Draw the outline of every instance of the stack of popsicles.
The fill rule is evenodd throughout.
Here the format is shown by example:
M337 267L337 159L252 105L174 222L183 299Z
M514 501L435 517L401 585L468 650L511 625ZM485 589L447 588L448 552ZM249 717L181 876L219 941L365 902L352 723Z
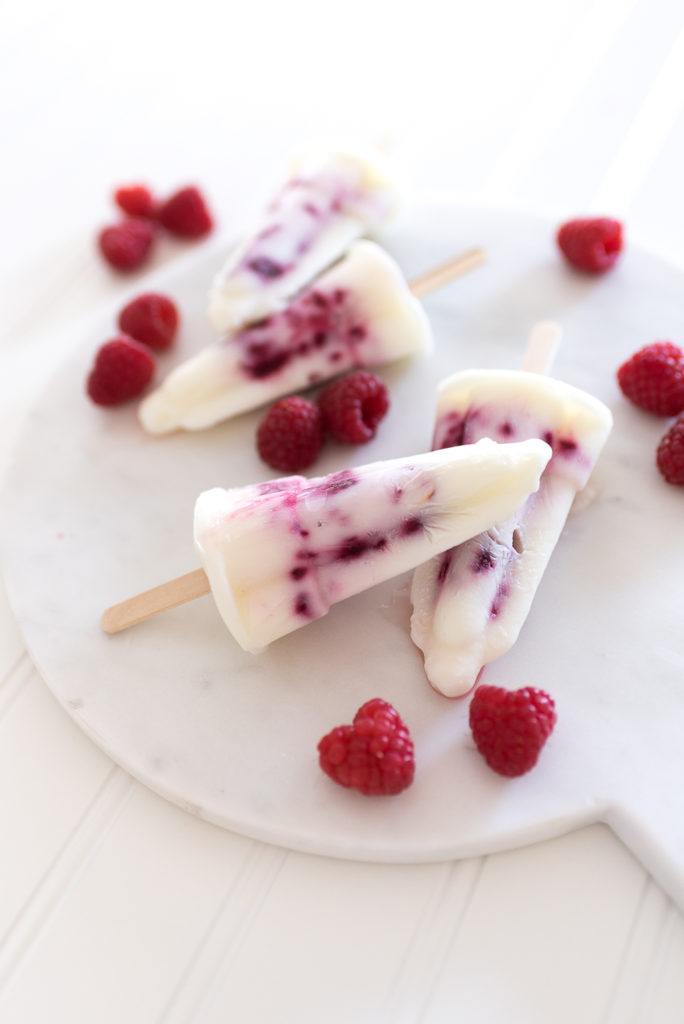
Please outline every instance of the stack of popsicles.
M399 190L379 156L343 150L313 153L299 163L251 237L238 247L215 278L210 294L209 319L224 336L175 369L140 405L140 422L151 434L163 434L178 429L199 430L355 367L372 366L430 350L431 328L417 296L426 290L408 285L395 261L377 244L360 238L382 226L397 209ZM474 250L446 266L452 277L483 261L482 250Z
M483 666L503 654L516 640L577 492L585 486L613 423L609 410L593 396L538 372L477 370L455 374L440 385L432 453L368 465L311 480L296 476L228 491L218 488L201 494L195 507L195 543L221 616L243 649L253 651L325 614L334 603L413 568L411 638L423 652L428 681L445 696L460 696L472 688Z
M491 523L514 513L537 484L552 451L542 440L528 440L520 444L499 445L485 439L478 444L376 463L312 479L295 476L226 491L217 487L200 495L195 505L195 542L219 611L232 634L244 649L257 652L273 641L326 614L331 605L400 574L489 527Z
M253 652L326 614L331 605L413 568L411 638L423 652L426 674L433 687L449 697L470 691L484 665L505 652L517 638L577 491L585 486L613 423L609 410L593 396L546 376L545 353L557 342L555 325L543 325L534 334L524 370L469 370L450 376L439 387L432 451L355 468L313 479L296 476L229 490L215 488L200 494L195 507L194 538L202 569L114 606L103 615L103 629L113 633L175 604L211 591L224 622L243 649ZM209 317L227 336L176 369L140 406L140 419L150 433L203 428L355 366L367 366L430 349L430 329L424 311L391 258L378 246L359 237L384 221L396 207L397 191L378 162L357 154L330 153L305 160L272 204L254 236L237 249L213 282Z
M430 326L420 302L412 294L397 265L379 245L365 239L354 242L343 257L285 305L261 320L241 327L177 367L158 388L144 399L138 412L145 430L156 435L180 428L191 430L203 429L292 392L309 387L355 367L376 366L401 357L429 350L431 342Z
M393 172L378 153L356 149L318 149L296 159L281 189L265 210L253 233L233 251L215 278L210 293L209 318L218 331L229 331L271 315L346 251L353 241L383 225L398 211L402 194Z

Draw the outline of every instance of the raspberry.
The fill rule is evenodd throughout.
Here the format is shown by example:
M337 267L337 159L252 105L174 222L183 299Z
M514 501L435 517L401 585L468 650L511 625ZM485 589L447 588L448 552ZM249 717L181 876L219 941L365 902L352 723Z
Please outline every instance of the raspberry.
M627 398L643 410L660 416L675 416L684 410L684 354L680 348L668 341L659 341L646 346L638 351L617 370L617 381L622 391Z
M117 405L140 394L151 380L155 369L155 361L151 352L143 345L123 334L104 343L97 352L94 365L87 380L87 393L96 404L106 406Z
M542 748L556 722L555 704L552 698L543 691L529 687L511 691L493 685L480 685L475 691L469 710L470 725L476 745L490 767L499 774L511 777L520 775L530 770L536 763Z
M177 191L163 203L158 213L158 218L163 227L173 234L187 238L199 238L208 234L213 229L213 220L202 195L196 187L189 186Z
M581 218L568 221L561 226L557 233L557 242L563 254L571 264L579 269L595 273L601 273L611 268L619 258L623 244L621 222L608 218Z
M121 310L118 319L118 325L122 332L156 350L163 350L169 348L173 342L177 332L179 321L179 313L173 301L164 295L156 293L145 293L136 297Z
M324 426L334 439L343 443L360 444L368 442L375 436L376 428L387 412L389 405L389 398L387 388L381 379L371 373L363 371L356 371L327 385L320 393L318 403L322 412Z
M375 698L361 706L354 717L353 724L336 727L319 741L318 748L320 766L327 775L340 785L357 790L366 796L381 795L395 795L406 789L412 782L415 770L414 748L408 729L393 706L380 698Z
M127 271L136 269L146 260L155 237L155 229L149 221L141 218L128 218L118 224L104 228L100 233L98 240L99 247L106 261L117 269Z
M684 485L684 415L680 415L661 440L656 453L656 463L663 477L669 484Z
M310 466L320 453L323 441L322 421L320 411L314 403L300 397L292 396L276 402L269 410L257 429L257 449L263 461L273 469L289 473L298 472Z
M121 210L129 216L150 219L154 219L156 214L156 202L151 192L147 186L140 184L134 184L118 187L114 193L114 201Z

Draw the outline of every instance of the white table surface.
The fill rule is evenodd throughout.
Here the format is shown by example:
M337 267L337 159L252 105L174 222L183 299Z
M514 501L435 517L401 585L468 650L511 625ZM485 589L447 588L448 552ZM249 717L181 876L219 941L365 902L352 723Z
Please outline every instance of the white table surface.
M432 0L414 4L351 0L338 10L307 2L157 4L125 0L117 5L7 1L0 15L1 182L0 459L4 465L18 421L50 368L60 362L74 320L131 287L108 271L93 253L94 231L112 217L108 193L117 182L146 178L164 192L191 180L204 187L227 235L246 226L288 155L322 136L338 135L388 144L415 188L550 211L559 218L591 211L622 217L632 239L684 268L681 186L684 175L684 8L678 0L484 0L480 5ZM34 670L4 597L0 597L0 1013L2 1024L219 1022L432 1022L659 1024L684 1019L684 921L681 913L607 827L596 825L528 848L457 862L403 867L340 862L264 845L197 820L134 781L78 730ZM157 261L180 259L178 246L166 245Z

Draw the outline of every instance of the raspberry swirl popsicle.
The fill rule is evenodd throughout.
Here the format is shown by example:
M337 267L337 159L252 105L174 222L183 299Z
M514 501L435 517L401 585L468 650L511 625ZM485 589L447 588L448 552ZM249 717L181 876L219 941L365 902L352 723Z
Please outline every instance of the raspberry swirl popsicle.
M512 514L535 488L551 454L549 446L538 439L504 446L486 439L476 444L371 464L312 479L293 476L230 490L216 488L202 493L195 504L194 542L221 616L241 647L256 654L273 641L326 614L331 605L411 569L432 556L489 528L493 523Z
M291 175L265 212L261 222L252 236L236 248L215 278L210 292L209 320L218 331L227 331L269 315L345 252L351 242L379 227L394 214L399 204L399 189L379 154L356 151L324 150L306 154L291 169Z
M482 667L506 652L516 641L548 562L561 533L576 492L585 486L613 424L609 409L593 396L555 379L524 371L471 370L448 377L439 388L433 446L440 450L476 443L486 436L502 443L542 437L554 453L542 476L540 486L510 517L501 519L481 533L446 551L417 568L413 575L411 637L423 653L427 679L436 690L449 697L462 696L472 688Z
M412 293L397 263L378 244L363 239L352 244L346 256L290 302L285 308L210 345L171 372L161 386L144 399L138 410L142 425L151 434L162 434L181 428L188 430L204 429L226 419L356 367L374 366L429 350L432 340L428 319L418 299Z

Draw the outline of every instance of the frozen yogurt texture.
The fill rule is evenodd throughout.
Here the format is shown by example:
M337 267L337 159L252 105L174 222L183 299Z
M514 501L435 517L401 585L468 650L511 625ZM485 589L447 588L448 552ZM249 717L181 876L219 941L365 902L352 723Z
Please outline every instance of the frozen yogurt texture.
M427 677L435 689L448 696L459 696L471 690L483 665L504 654L517 639L551 555L561 533L575 495L586 484L613 424L608 408L591 395L555 379L529 372L475 370L458 373L444 381L439 390L433 445L439 450L475 444L487 437L505 443L541 437L553 451L537 490L514 512L463 543L450 548L415 570L411 591L412 605L411 636L423 653Z
M181 428L189 430L201 429L356 367L370 367L429 350L433 338L422 304L413 296L396 262L378 244L361 239L352 245L345 257L292 300L284 309L227 336L177 367L140 405L139 414L145 430L156 435Z
M331 605L411 569L437 553L489 528L493 523L511 514L534 489L552 452L540 439L502 446L485 439L478 444L375 463L311 479L294 476L230 490L215 488L200 494L195 507L194 540L219 611L239 645L256 653L273 641L326 614Z
M291 168L291 175L268 207L254 233L234 250L214 280L210 293L209 318L216 330L227 331L270 315L342 255L353 241L381 226L395 213L399 203L399 190L392 174L379 154L354 150L321 150L306 154Z

